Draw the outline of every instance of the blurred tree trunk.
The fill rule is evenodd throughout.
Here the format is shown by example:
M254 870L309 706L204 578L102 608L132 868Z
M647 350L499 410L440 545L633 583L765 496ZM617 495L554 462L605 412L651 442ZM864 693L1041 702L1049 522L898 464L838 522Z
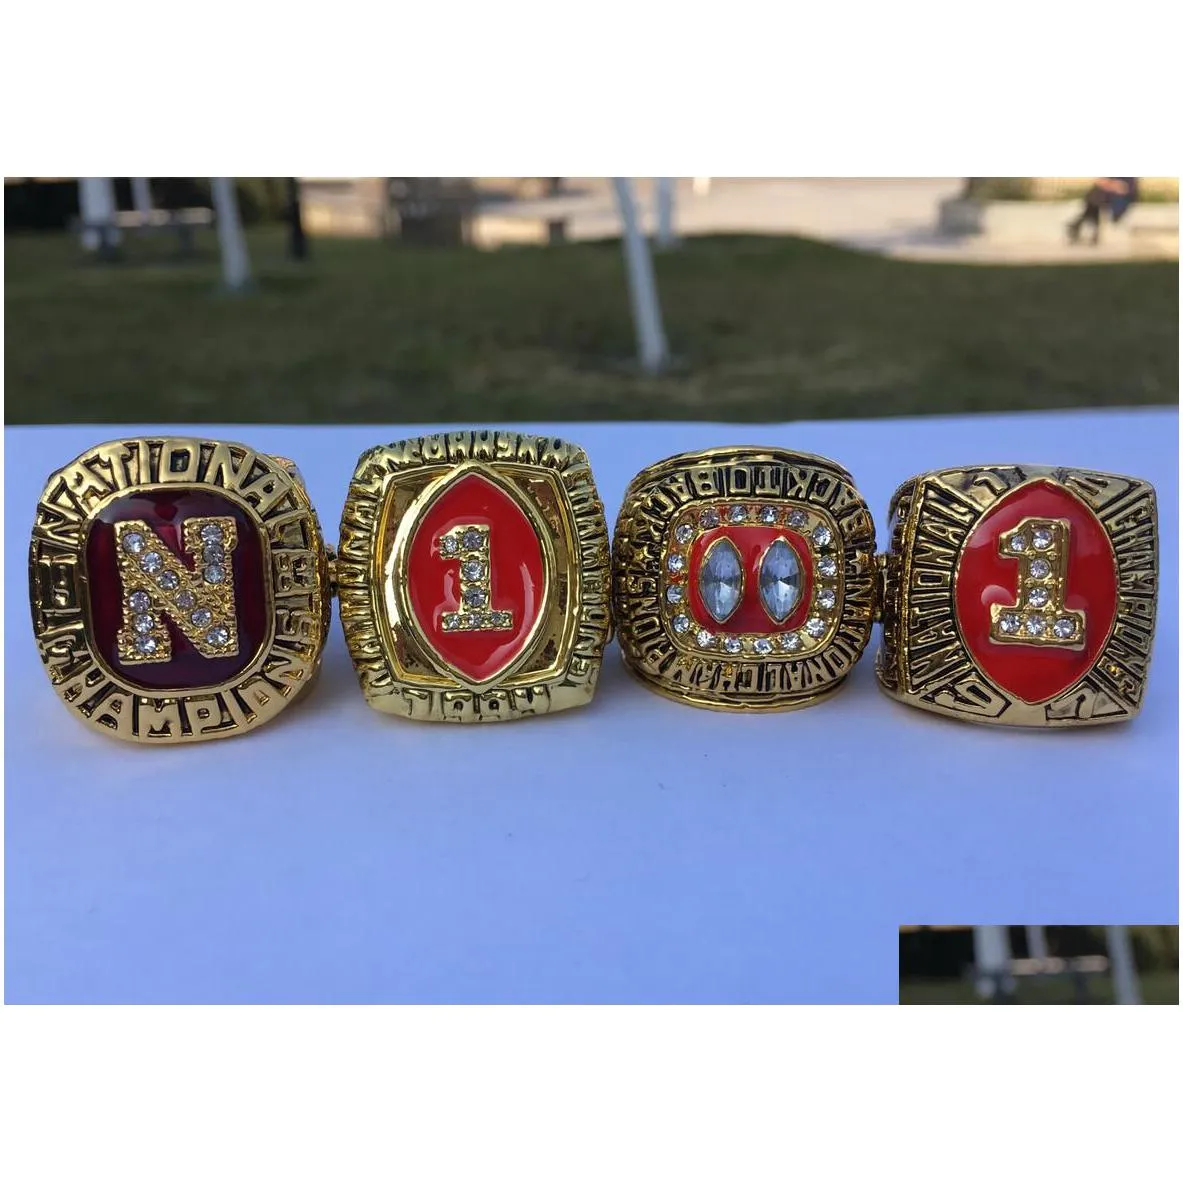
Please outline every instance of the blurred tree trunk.
M287 202L287 214L289 225L289 253L294 260L305 260L308 256L308 242L303 225L299 182L297 178L286 178Z

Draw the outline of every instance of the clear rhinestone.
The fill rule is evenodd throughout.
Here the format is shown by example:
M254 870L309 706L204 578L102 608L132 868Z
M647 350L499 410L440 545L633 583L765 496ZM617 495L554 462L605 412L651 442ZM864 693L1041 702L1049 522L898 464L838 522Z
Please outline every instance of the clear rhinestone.
M1052 546L1053 536L1051 531L1040 526L1033 531L1033 544L1036 549L1045 550Z
M1012 635L1016 633L1020 630L1022 622L1020 617L1012 612L1001 616L999 623L1000 630L1005 634Z
M747 511L745 507L740 505L735 505L730 508L728 515L729 519L732 523L739 523L745 521L747 517Z
M673 619L673 625L675 632L681 634L686 632L691 626L691 621L685 614L678 614Z
M683 556L675 553L668 556L666 565L669 572L676 574L682 572L685 567L685 560Z
M818 525L812 532L813 540L820 546L824 546L829 545L832 540L832 533L828 527L824 525Z
M724 643L725 650L730 654L737 654L742 652L743 647L742 640L738 637L728 637Z
M226 644L229 639L229 631L224 627L220 626L216 626L207 633L206 639L209 644L215 646L221 646Z
M182 590L176 596L174 601L177 606L182 609L187 609L192 608L196 601L194 594L187 590Z
M1030 562L1029 572L1031 576L1036 579L1042 579L1047 577L1051 571L1051 567L1049 562L1042 558L1035 558Z
M149 655L155 652L157 648L157 640L149 635L136 638L135 647L140 654Z
M475 615L467 613L461 613L458 618L461 629L471 629L476 627L479 617Z
M812 617L805 623L805 631L812 637L816 639L822 636L826 630L826 625L825 621L818 617Z
M225 556L224 548L219 544L208 545L204 548L203 559L207 563L221 562Z
M160 570L163 566L163 560L159 553L151 551L143 555L139 562L142 570L150 574Z
M734 613L740 602L743 584L743 570L739 553L729 538L723 538L711 546L699 571L699 590L706 608L714 620L721 623L725 621Z
M818 569L821 575L827 577L834 577L837 573L838 568L836 559L832 556L823 556L818 563Z
M826 609L830 609L834 608L836 601L836 595L833 589L825 588L818 593L817 600L819 607Z
M462 542L463 546L466 551L474 551L482 549L483 535L481 531L474 529L469 529L464 532Z
M482 562L475 560L466 560L461 567L462 576L465 580L472 581L480 580L485 575L485 568Z
M136 632L143 634L152 632L157 624L154 615L150 614L142 614L137 616L134 621L134 628Z
M806 525L808 520L808 515L803 511L799 509L793 509L789 514L787 519L789 526L795 529L800 529Z
M1047 589L1043 587L1035 587L1030 590L1027 597L1027 606L1038 608L1044 607L1048 603L1049 593Z
M713 633L705 629L701 629L697 632L696 641L699 647L704 648L708 648L713 645L715 638Z
M1009 543L1009 548L1011 552L1017 553L1021 553L1025 551L1027 546L1027 541L1025 535L1021 534L1017 534L1012 537Z
M694 536L695 531L692 525L684 523L678 526L675 531L675 537L677 542L682 545L688 544Z
M455 555L458 549L458 544L457 539L453 536L449 535L442 538L440 542L440 549L442 554L449 555Z
M1057 619L1054 624L1052 630L1055 636L1062 639L1071 637L1075 631L1074 621L1067 617Z
M479 588L472 587L464 589L463 600L466 605L471 608L480 608L485 606L487 599L485 591Z
M1040 615L1034 615L1027 618L1025 625L1026 632L1033 636L1040 636L1045 632L1046 626L1046 618Z
M775 507L769 506L765 506L760 510L759 517L761 522L767 525L775 524L777 518L777 511Z
M761 563L759 575L759 593L765 609L778 624L784 622L796 606L800 598L802 579L800 566L796 552L784 538L778 538L768 548Z
M204 578L207 583L216 584L223 582L225 578L225 572L223 567L215 564L205 568L204 573Z
M129 532L122 535L122 546L125 551L132 554L138 554L143 550L145 543L143 535L138 532Z
M718 511L712 508L708 508L701 513L700 521L702 526L708 528L712 528L720 525L720 517Z
M682 603L684 596L684 589L682 585L671 585L667 588L666 595L667 601L673 604Z
M753 643L753 648L755 652L762 655L766 655L772 652L772 642L768 639L764 637L759 637Z
M190 619L193 624L199 627L203 627L209 624L212 619L212 614L210 610L204 609L197 609L191 613Z
M798 650L802 644L801 636L795 632L782 634L779 641L781 648L790 651Z
M203 543L220 543L223 539L223 532L220 526L211 523L202 527L200 533L200 537Z
M179 578L173 571L165 570L160 573L157 577L157 582L162 589L171 591L179 585Z
M130 595L128 601L129 605L133 612L146 612L151 606L151 597L145 592L141 590L137 590Z

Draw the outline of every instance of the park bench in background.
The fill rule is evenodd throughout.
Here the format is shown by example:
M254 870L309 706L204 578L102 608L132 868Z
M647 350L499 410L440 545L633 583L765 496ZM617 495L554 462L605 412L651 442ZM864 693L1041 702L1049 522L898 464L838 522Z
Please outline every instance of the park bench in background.
M214 224L214 211L208 208L193 207L174 210L155 209L145 212L133 210L117 211L111 219L94 222L76 218L71 226L75 233L94 236L97 252L103 258L112 258L116 255L118 246L124 232L142 235L161 233L176 235L179 255L186 259L195 254L195 231L204 228L211 228Z

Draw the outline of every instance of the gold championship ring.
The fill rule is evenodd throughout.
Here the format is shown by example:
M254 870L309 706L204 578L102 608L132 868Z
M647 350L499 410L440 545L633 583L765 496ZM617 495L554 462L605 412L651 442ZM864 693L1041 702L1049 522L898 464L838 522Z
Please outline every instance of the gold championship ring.
M836 690L867 646L875 614L877 579L873 518L847 471L826 458L776 449L736 447L681 454L645 468L629 485L616 526L613 559L613 606L623 657L629 669L657 692L694 705L735 710L775 710L811 705Z
M99 732L143 743L176 743L225 737L249 731L273 717L314 683L325 641L330 607L328 560L317 519L295 464L236 443L200 439L160 437L118 440L93 447L50 477L37 507L30 552L30 598L37 646L55 691L74 714Z
M1074 469L1002 465L947 469L911 478L896 491L890 506L890 550L886 558L882 599L883 643L877 657L877 676L884 691L905 703L961 719L990 723L1061 727L1117 722L1135 716L1143 699L1154 631L1158 575L1156 502L1153 487L1135 478Z
M503 432L461 431L406 440L367 451L358 461L343 513L337 571L341 618L349 651L367 701L377 710L417 720L479 722L515 719L579 706L591 700L609 634L609 553L603 509L584 450L560 440Z

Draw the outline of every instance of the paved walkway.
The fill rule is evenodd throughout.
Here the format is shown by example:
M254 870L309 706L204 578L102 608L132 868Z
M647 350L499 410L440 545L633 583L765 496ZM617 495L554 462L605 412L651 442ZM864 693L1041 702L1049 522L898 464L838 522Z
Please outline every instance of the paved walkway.
M1178 235L1115 235L1099 247L1071 246L1060 236L1044 242L992 241L984 237L947 237L936 233L938 203L960 192L962 178L882 179L821 179L712 179L706 187L683 178L677 184L675 224L680 236L729 233L793 234L899 258L932 261L996 263L1052 263L1115 261L1149 257L1178 257ZM544 239L547 220L565 219L568 239L581 240L618 236L620 223L610 185L606 178L571 178L563 196L535 200L486 203L478 220L477 240L487 245ZM648 178L637 181L637 193L645 226L653 226L652 182Z

